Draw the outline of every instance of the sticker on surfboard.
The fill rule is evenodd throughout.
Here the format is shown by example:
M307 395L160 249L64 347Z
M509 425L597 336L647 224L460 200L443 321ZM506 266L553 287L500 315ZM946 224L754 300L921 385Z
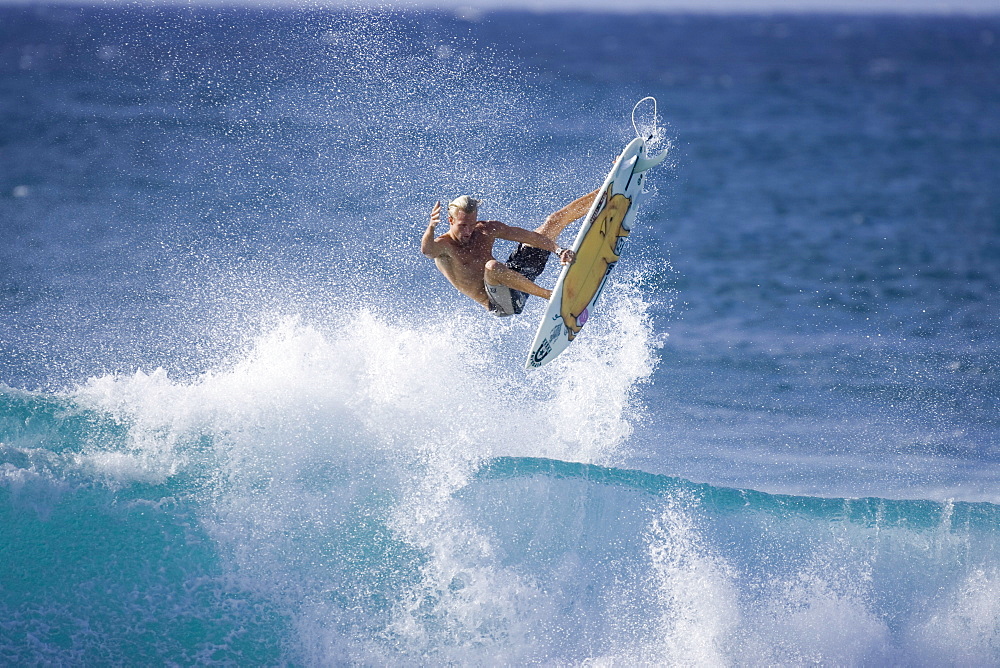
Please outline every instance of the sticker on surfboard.
M627 238L630 234L636 211L643 194L643 184L646 172L664 160L667 150L651 158L646 154L647 140L640 136L630 142L614 164L583 222L572 248L576 254L576 262L563 267L533 341L525 368L537 368L549 362L561 353L577 336L593 314L595 305L613 269L621 256Z

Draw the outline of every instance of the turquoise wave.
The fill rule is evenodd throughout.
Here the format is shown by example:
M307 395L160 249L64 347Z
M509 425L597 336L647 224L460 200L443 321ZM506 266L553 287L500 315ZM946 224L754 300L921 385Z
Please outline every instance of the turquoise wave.
M73 456L89 447L109 447L126 436L127 428L97 415L75 410L70 402L35 395L0 393L0 557L3 564L0 589L0 665L133 665L239 663L245 665L274 665L281 660L286 621L281 610L265 598L235 586L216 543L200 524L198 508L182 484L113 486L73 467Z
M597 465L538 458L515 458L501 457L486 463L476 475L481 480L497 480L536 476L580 480L588 483L633 489L655 497L680 492L699 505L718 513L765 512L780 517L798 516L833 522L845 521L864 526L899 526L914 530L940 527L944 523L976 530L988 535L1000 535L1000 505L983 502L941 502L926 500L894 500L879 498L832 498L771 494L749 489L738 489L695 483L680 478L649 473L643 471L603 467Z

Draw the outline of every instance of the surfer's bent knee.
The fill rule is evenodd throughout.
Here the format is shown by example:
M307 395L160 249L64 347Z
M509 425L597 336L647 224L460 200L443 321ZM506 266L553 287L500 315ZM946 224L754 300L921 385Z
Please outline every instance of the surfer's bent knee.
M490 259L485 265L485 275L488 277L492 276L496 276L498 272L503 271L499 268L507 266L494 259Z

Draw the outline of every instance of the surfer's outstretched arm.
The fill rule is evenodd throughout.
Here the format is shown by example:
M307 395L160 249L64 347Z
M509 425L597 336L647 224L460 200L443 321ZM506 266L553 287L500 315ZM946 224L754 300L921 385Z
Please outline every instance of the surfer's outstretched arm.
M566 226L570 223L580 218L586 214L600 190L600 188L575 200L548 216L545 222L534 231L555 241Z
M575 255L572 250L560 248L554 239L535 231L530 231L522 228L511 226L495 221L490 221L490 231L496 237L524 244L554 253L559 257L562 263L570 263L575 260Z

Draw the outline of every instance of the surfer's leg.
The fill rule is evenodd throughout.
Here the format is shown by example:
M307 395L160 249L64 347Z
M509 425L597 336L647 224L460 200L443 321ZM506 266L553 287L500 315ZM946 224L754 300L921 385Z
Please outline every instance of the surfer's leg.
M539 286L521 274L511 269L504 264L495 260L491 260L486 263L484 277L487 283L495 285L502 285L528 294L546 299L550 299L551 291Z
M548 216L545 222L534 231L547 237L555 242L562 231L568 224L580 218L586 214L599 190L580 197Z

